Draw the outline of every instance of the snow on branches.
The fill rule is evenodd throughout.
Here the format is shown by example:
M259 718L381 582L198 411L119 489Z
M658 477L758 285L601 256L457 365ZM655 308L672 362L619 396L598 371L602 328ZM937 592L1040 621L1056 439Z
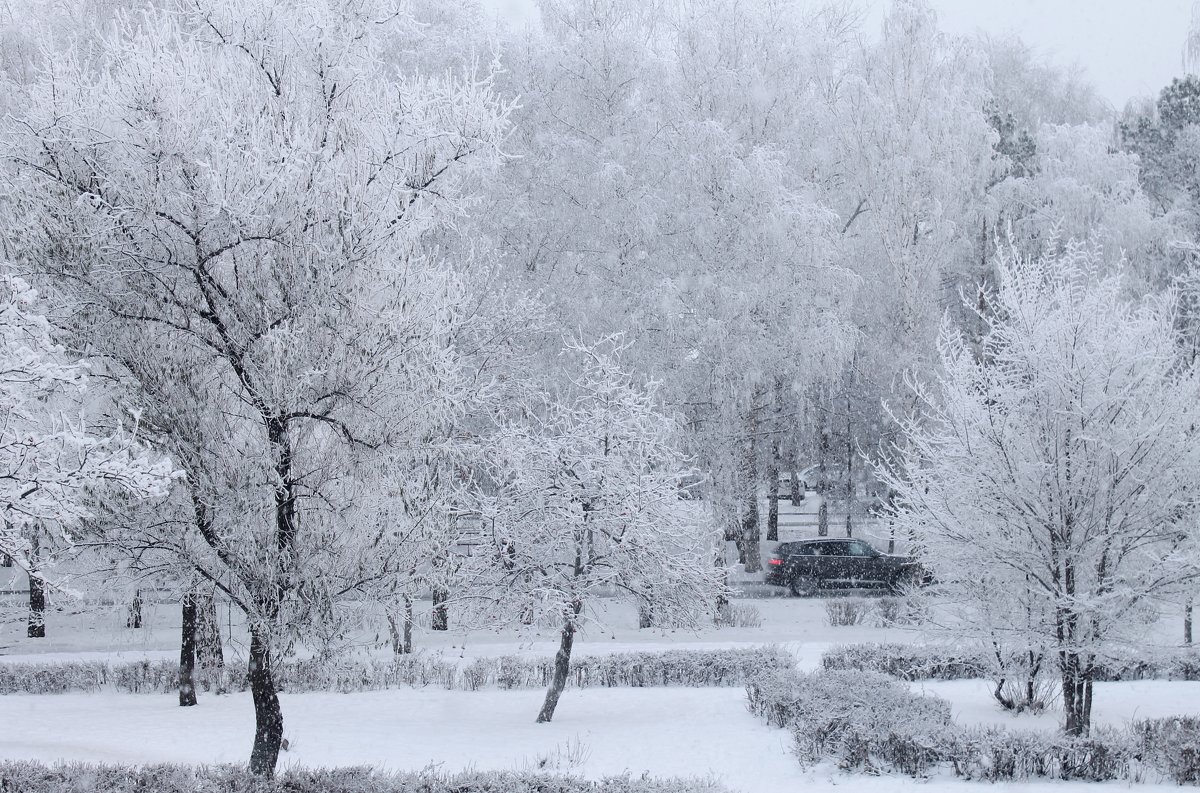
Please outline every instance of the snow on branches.
M1127 302L1119 275L1102 275L1097 251L1071 241L1058 253L1031 260L1009 255L998 264L998 289L989 298L981 347L970 346L960 331L945 324L938 342L942 372L933 388L913 383L921 408L901 421L904 436L892 468L881 473L898 494L898 525L918 538L926 562L966 617L955 627L988 645L1042 654L1061 672L1067 731L1078 734L1089 730L1093 666L1122 639L1135 637L1144 629L1152 599L1170 595L1197 575L1196 517L1200 503L1200 382L1195 365L1179 360L1172 302L1160 299Z
M33 309L38 293L17 277L1 277L0 282L0 340L3 344L3 362L0 366L0 413L4 414L0 435L0 497L4 516L0 528L0 550L28 571L33 529L51 528L63 531L92 515L92 500L99 488L112 488L135 498L165 497L174 474L169 461L151 453L126 432L95 434L83 418L87 365L70 359L52 339L48 322Z
M584 600L602 590L631 599L659 625L695 626L708 614L721 588L720 571L712 566L714 532L699 512L680 499L680 484L691 471L677 444L678 421L658 408L655 383L643 386L622 366L620 339L609 338L593 345L570 343L564 352L575 359L578 372L560 395L540 394L502 420L486 451L478 479L484 483L479 509L493 552L480 555L472 576L489 602L486 610L500 618L532 624L547 620L562 627L559 668L538 721L550 721L566 672L574 633L585 621Z

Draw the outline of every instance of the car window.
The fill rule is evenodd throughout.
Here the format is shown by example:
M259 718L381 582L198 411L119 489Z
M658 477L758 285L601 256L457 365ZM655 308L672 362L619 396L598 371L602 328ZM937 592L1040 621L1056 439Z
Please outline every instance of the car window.
M862 556L867 557L875 555L874 549L865 542L856 541L851 543L850 544L850 554L856 556Z
M799 544L794 547L792 552L801 555L813 555L817 552L813 544Z
M846 542L829 542L821 543L822 549L821 554L831 556L843 556L847 555Z

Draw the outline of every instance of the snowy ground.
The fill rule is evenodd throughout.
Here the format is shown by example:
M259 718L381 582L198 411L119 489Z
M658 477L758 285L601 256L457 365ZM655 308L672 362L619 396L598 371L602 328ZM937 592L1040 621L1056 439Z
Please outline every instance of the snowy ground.
M933 786L942 790L979 790L981 785L947 778L924 782L901 777L850 777L830 769L803 770L790 754L788 732L763 725L746 711L741 689L569 689L552 724L535 725L533 718L541 701L541 691L491 691L399 690L350 694L310 694L281 696L291 749L281 759L281 765L333 766L367 764L396 770L432 767L444 770L544 768L593 778L628 772L634 775L714 777L741 791L846 790L899 791ZM248 696L203 697L198 708L179 708L169 696L101 694L97 695L11 696L0 699L0 757L125 762L243 763L252 737L253 713ZM1197 702L1200 683L1103 684L1097 694L1097 720L1119 724L1135 715L1176 712L1180 700ZM964 694L955 707L963 721L977 720L1020 726L987 705L985 688L956 682L928 687L940 694ZM1011 785L1023 791L1064 790L1061 783ZM1054 728L1052 716L1039 723L1026 721L1028 727Z
M545 769L596 777L627 772L635 775L713 777L739 791L842 790L894 792L918 789L979 790L981 784L942 778L922 782L902 777L847 776L831 768L803 769L791 755L788 732L766 726L747 712L742 689L567 689L552 725L534 724L542 691L448 691L430 688L347 694L319 693L281 696L290 748L280 763L319 766L365 764L392 769ZM0 758L72 759L111 762L245 762L252 736L253 712L248 694L202 697L198 708L177 708L174 696L110 694L0 697ZM823 600L776 598L741 601L762 613L762 627L671 633L635 630L633 612L601 605L598 614L617 628L592 628L577 646L578 653L779 643L796 654L800 667L814 668L822 652L833 644L864 641L920 641L916 630L826 626ZM11 624L0 631L5 663L52 659L174 657L179 615L166 606L147 609L147 628L126 630L120 608L101 615L54 612L47 640L26 640ZM1096 723L1122 725L1134 718L1198 712L1200 683L1149 681L1098 685L1095 710ZM1017 729L1056 729L1058 713L1013 717L996 709L984 681L922 682L912 687L950 699L960 723L1000 724ZM419 633L422 650L462 659L513 652L549 656L555 647L553 630L540 636L516 637L505 632L481 631L470 635ZM1077 784L1035 783L997 786L1029 793L1070 790ZM364 652L386 654L386 648L365 646ZM1138 790L1177 788L1145 785ZM236 643L238 625L230 623Z

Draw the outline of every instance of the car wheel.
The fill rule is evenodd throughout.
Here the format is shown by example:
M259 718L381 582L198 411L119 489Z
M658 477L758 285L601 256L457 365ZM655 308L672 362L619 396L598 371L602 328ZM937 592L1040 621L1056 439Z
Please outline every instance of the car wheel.
M817 579L811 576L805 575L797 575L790 580L789 588L793 596L802 597L810 597L816 594L819 588Z

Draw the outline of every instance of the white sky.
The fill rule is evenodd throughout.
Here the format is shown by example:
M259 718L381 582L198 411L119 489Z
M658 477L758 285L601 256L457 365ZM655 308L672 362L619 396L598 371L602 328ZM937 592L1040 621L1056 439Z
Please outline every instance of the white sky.
M1060 64L1079 63L1103 96L1119 110L1129 98L1154 95L1181 71L1181 55L1190 20L1192 0L930 0L938 10L943 30L964 35L980 29L993 34L1014 33ZM483 0L484 5L517 22L536 17L535 0ZM868 9L867 33L875 32L889 0L856 0Z

